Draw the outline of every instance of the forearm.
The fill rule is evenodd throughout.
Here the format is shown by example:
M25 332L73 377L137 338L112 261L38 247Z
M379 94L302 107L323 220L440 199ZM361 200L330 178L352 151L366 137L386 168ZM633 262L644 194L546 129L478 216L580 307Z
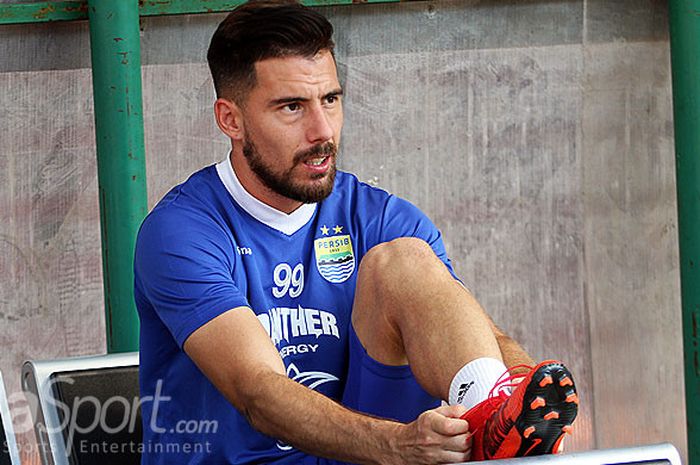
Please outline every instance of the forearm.
M404 425L398 423L370 417L353 412L330 399L291 380L280 374L269 372L259 376L255 383L258 387L257 392L245 400L244 412L252 426L263 433L281 440L309 454L361 464L380 463L380 458L391 454L396 446L391 438L397 437L396 431Z
M252 426L263 433L279 439L313 455L361 464L404 465L409 463L413 465L463 462L469 458L468 424L459 418L465 413L462 408L449 406L423 412L413 423L405 424L370 417L353 412L321 394L290 380L286 375L283 362L257 317L248 308L238 308L223 314L203 326L189 337L184 346L185 350L203 372L237 409L244 414Z

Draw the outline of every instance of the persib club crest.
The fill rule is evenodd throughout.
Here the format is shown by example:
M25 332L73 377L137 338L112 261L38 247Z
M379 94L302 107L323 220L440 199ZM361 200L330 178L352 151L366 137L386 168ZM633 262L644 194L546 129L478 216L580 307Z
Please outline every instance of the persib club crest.
M316 262L317 268L322 277L332 283L341 283L347 280L352 274L355 268L355 259L351 239L349 235L335 235L337 236L323 237L319 238L314 241Z

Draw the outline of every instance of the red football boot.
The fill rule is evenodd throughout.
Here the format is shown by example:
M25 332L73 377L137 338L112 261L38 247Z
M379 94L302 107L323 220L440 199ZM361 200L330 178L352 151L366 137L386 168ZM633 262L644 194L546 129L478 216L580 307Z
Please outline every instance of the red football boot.
M469 428L473 437L471 461L475 461L536 455L550 454L557 450L566 433L572 433L572 423L578 413L578 398L572 376L566 367L557 361L550 360L540 363L526 374L513 375L497 382L487 399L474 407L460 418L469 422ZM513 394L508 394L508 387L514 388Z

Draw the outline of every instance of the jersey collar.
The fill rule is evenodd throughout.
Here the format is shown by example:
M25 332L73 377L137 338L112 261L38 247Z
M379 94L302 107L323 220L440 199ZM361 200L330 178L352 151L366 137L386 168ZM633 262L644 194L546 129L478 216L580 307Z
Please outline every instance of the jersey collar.
M229 151L228 156L216 165L217 172L220 179L236 203L241 206L244 210L257 220L266 225L287 235L292 235L308 223L312 217L316 209L316 203L308 204L303 204L293 212L288 214L275 209L255 198L243 187L235 173L231 164Z

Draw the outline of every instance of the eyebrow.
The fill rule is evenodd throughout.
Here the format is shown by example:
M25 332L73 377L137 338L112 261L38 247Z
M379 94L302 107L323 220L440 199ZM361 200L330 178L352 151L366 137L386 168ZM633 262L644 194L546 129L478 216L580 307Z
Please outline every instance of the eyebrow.
M270 101L268 105L272 107L291 103L302 102L307 102L311 100L311 99L304 97L284 97L276 99ZM323 99L330 97L343 95L343 92L342 88L338 88L323 95L322 98Z

